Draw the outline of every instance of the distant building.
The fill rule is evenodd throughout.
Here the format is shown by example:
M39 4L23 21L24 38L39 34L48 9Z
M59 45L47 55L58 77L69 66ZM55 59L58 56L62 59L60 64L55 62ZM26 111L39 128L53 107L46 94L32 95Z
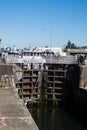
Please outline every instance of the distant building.
M72 55L81 54L85 54L86 58L87 56L87 49L68 49L67 52L67 54Z

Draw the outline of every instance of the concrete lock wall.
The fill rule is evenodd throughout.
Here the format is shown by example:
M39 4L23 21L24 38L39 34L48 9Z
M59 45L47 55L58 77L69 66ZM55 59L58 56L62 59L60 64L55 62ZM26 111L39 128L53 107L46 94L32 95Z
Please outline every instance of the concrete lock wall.
M15 86L15 79L14 75L2 75L0 78L0 86L3 87L10 87Z
M15 70L16 70L14 65L5 64L1 64L0 67L0 87L10 87L15 86Z
M86 87L87 85L87 65L83 66L80 68L80 87Z

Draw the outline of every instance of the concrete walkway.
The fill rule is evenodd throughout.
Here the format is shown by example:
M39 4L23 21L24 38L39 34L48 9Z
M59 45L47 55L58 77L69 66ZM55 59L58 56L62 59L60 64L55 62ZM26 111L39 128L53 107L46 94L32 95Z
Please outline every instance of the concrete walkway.
M16 88L1 88L0 86L0 130L38 130L38 129L33 119L32 118L32 117L25 105L24 105L22 100L19 98L17 93Z

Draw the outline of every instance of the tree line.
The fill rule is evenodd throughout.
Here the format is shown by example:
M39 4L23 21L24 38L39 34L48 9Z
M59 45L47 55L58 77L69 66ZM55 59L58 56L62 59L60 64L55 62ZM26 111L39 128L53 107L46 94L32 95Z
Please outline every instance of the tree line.
M67 49L65 50L70 49L82 49L80 48L84 49L87 49L87 46L83 46L81 47L77 46L74 42L73 44L70 40L67 42L67 44L64 49Z

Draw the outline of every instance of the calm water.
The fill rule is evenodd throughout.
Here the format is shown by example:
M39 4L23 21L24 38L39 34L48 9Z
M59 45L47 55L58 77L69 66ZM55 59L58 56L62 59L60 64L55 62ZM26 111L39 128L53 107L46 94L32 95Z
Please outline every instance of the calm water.
M29 111L30 111L32 116L36 123L39 128L39 130L87 130L86 126L76 117L72 113L58 107L55 108L49 107L42 105L40 107L34 108L36 107L30 108L29 107Z

